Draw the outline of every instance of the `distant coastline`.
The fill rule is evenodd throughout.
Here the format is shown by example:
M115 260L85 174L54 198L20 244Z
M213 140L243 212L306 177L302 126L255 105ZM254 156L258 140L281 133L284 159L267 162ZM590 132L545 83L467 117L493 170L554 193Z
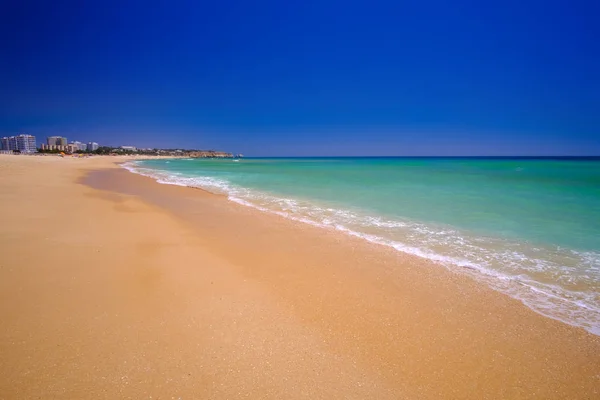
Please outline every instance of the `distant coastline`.
M72 152L71 154L97 155L110 156L129 155L152 156L164 156L188 158L234 158L242 155L234 155L233 153L213 150L204 150L170 149L140 149L133 147L121 147L117 148L106 146L102 146L93 151L80 151ZM51 150L38 150L38 154L65 154L56 148Z
M391 155L339 155L335 156L246 156L245 158L254 159L314 159L353 159L449 159L490 160L568 160L600 160L600 155L590 156L562 156L558 155L554 156L521 156L517 155L511 156L413 156Z

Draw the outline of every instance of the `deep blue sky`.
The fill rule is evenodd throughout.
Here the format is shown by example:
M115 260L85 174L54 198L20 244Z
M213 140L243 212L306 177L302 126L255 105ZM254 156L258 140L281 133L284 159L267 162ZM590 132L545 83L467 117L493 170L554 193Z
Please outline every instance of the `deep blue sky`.
M0 134L31 133L41 138L59 133L69 138L113 145L212 148L258 155L600 155L600 7L596 1L393 1L134 1L35 1L9 0L0 3Z

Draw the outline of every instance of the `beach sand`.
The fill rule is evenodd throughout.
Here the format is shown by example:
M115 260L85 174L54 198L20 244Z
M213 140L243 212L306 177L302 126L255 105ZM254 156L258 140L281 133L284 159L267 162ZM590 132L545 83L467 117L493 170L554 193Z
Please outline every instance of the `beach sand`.
M190 188L162 185L119 168L114 157L79 158L0 156L0 399L233 399L237 398L310 399L363 398L390 399L600 399L600 338L582 330L538 315L517 301L433 263L330 230L291 221L229 202L226 198Z

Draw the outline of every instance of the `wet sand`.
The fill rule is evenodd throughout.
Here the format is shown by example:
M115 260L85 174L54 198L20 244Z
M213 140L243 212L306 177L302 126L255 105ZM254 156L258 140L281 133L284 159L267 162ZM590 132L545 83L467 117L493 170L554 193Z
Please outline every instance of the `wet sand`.
M0 355L0 399L78 398L258 398L523 399L592 399L600 397L600 337L536 314L515 300L432 263L332 231L294 222L229 202L223 197L188 188L163 185L116 167L114 158L64 159L53 157L0 156L0 244Z

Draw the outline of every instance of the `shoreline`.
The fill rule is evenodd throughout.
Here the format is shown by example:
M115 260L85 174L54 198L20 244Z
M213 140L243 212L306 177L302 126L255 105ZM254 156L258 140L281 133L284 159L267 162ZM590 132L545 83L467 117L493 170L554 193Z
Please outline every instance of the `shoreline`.
M543 283L512 275L504 275L500 272L465 259L460 259L415 247L380 236L363 232L341 225L328 225L301 215L273 209L236 196L236 192L218 193L222 189L219 185L215 193L211 189L192 185L170 176L163 171L147 172L152 170L136 168L135 160L131 162L126 161L118 164L123 168L135 174L148 177L161 184L181 186L193 189L198 189L213 194L226 197L233 202L272 215L276 215L291 220L356 237L379 246L389 247L403 254L417 257L454 272L465 274L476 281L519 301L537 313L544 316L572 326L582 328L596 336L600 336L600 310L592 304L585 303L573 292L549 282ZM562 294L557 296L556 291Z
M2 182L11 189L1 200L18 214L4 214L3 236L12 249L28 237L37 251L5 257L1 269L2 319L8 323L2 328L1 392L27 399L43 392L73 398L96 398L101 391L111 397L174 396L224 398L254 397L285 398L555 398L592 398L600 393L600 339L585 331L539 315L516 300L432 263L354 238L252 210L206 192L159 183L116 166L114 159L91 162L58 159L39 163L32 157L32 162L14 161L7 169L17 177ZM72 220L44 215L42 204L58 206L65 202ZM91 255L84 264L77 261L77 255ZM91 211L99 217L92 222L86 219ZM74 257L65 258L65 245ZM52 368L57 359L68 361Z

